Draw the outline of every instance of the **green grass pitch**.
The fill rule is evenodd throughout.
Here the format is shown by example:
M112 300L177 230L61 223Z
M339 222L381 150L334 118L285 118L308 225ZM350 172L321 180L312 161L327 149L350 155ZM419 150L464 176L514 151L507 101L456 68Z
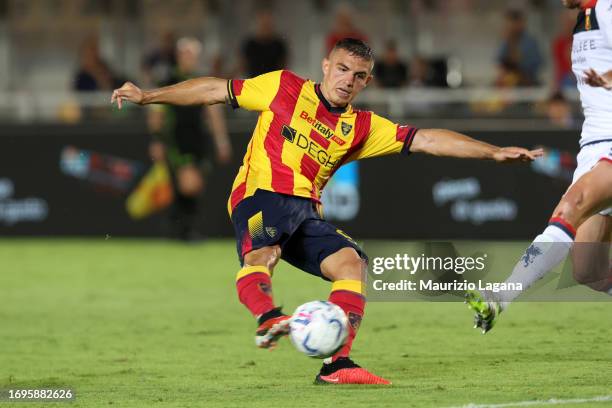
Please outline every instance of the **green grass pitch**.
M471 328L472 315L461 303L370 303L354 348L353 358L366 368L393 381L393 387L317 386L311 384L321 362L301 356L285 338L274 352L256 349L253 340L255 322L237 301L233 280L238 267L233 241L213 241L191 247L164 241L120 240L53 240L5 239L0 242L0 388L73 387L78 397L72 407L233 407L317 407L456 406L470 403L487 404L532 400L588 398L612 394L612 303L515 303L493 331L484 337ZM281 263L274 275L275 299L289 311L305 301L327 298L329 284ZM44 406L40 403L0 403L0 407ZM610 402L579 404L575 406L607 406ZM517 243L517 253L525 246Z

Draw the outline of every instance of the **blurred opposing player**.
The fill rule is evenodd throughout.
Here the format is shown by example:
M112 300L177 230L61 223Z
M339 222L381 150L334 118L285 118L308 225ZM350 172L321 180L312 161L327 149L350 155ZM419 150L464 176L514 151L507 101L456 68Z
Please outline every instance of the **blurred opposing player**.
M553 212L547 228L536 238L523 255L506 282L521 283L524 291L565 259L575 242L580 244L575 246L572 256L574 276L577 281L585 284L597 291L608 292L612 289L612 276L609 258L612 229L612 111L612 80L612 0L561 0L566 8L581 8L574 32L572 52L572 67L577 80L585 117L580 142L581 149L577 158L578 165L573 178L573 182ZM507 291L496 295L472 292L468 294L468 304L476 311L475 325L485 333L494 326L497 316L523 291Z
M258 321L256 344L264 349L274 347L280 337L287 334L289 318L273 303L271 278L273 269L281 258L304 271L333 282L329 299L345 311L351 324L349 338L345 346L324 364L314 382L326 384L390 384L386 380L371 373L355 364L348 356L364 313L365 301L362 279L367 257L354 240L320 216L320 192L331 176L342 164L361 159L391 154L419 152L440 156L494 160L498 162L529 161L542 153L513 147L499 148L451 131L398 125L371 112L352 109L350 103L372 79L373 58L371 49L361 40L345 39L338 42L329 55L322 61L323 79L320 84L304 79L289 71L276 71L246 80L226 80L215 78L199 78L168 87L144 92L129 82L114 92L112 98L120 106L124 99L139 104L161 103L180 104L212 104L226 102L233 106L261 112L242 165L234 182L228 208L236 233L238 256L243 267L237 274L236 283L239 299Z
M200 238L199 224L201 204L199 200L205 187L207 177L212 165L207 151L209 143L204 130L204 118L207 118L217 154L217 160L223 164L228 162L231 156L231 148L222 111L219 106L205 106L204 111L198 106L166 106L151 108L148 118L149 128L154 137L149 150L153 159L166 161L170 170L174 192L174 199L172 215L173 227L179 239L186 241L194 241ZM194 38L185 37L177 40L176 51L176 66L164 81L164 85L174 84L197 76L201 47L201 42Z

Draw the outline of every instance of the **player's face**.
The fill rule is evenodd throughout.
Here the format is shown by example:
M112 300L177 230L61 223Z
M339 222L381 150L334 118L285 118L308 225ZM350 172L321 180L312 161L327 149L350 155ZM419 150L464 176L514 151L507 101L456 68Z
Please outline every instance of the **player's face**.
M562 3L564 7L571 9L579 8L582 4L583 0L562 0Z
M322 64L323 72L323 79L322 86L324 95L333 106L340 107L348 104L365 88L372 78L371 72L372 66L372 62L351 54L347 51L343 49L337 49L332 52L329 57L324 59Z

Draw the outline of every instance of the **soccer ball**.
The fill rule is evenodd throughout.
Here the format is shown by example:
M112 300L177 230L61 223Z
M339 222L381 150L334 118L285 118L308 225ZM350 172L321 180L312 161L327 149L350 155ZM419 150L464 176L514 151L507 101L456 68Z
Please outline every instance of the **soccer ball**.
M326 358L331 356L337 352L345 343L349 332L348 325L348 320L345 313L339 306L327 301L312 301L299 306L295 311L290 322L290 330L289 337L297 350L313 358Z

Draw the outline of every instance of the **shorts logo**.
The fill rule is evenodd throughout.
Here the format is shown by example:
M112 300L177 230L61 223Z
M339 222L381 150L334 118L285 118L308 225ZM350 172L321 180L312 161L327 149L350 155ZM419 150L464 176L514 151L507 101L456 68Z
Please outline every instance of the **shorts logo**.
M348 318L350 325L356 332L359 328L363 317L353 312L349 312L348 314Z
M277 231L276 227L265 227L265 232L272 238L273 238L277 235Z
M348 124L349 123L342 122L341 125L341 129L344 136L346 136L349 134L352 129L352 125Z

